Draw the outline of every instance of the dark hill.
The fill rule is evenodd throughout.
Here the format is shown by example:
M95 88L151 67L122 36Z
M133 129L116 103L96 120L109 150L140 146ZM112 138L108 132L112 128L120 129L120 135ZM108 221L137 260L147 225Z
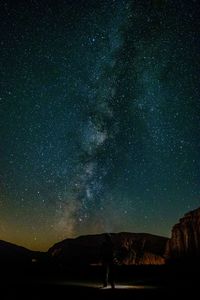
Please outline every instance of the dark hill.
M114 248L118 263L121 264L130 265L135 264L139 265L144 264L164 264L165 262L164 255L166 244L168 240L167 238L149 234L143 233L129 233L124 232L120 233L111 233L111 237L114 245ZM53 258L61 263L66 265L75 264L79 265L82 264L101 264L101 246L105 238L105 234L98 234L96 235L91 235L81 236L77 238L73 239L67 239L56 244L50 248L48 252Z
M0 240L0 259L1 261L10 260L23 260L23 261L31 259L34 252L28 249L21 246L18 246L14 244L4 241Z
M47 254L43 252L35 251L30 250L24 247L13 244L12 243L0 240L0 263L2 268L4 268L9 269L13 267L15 268L17 267L19 271L23 269L24 268L32 266L34 262L42 262L46 260Z

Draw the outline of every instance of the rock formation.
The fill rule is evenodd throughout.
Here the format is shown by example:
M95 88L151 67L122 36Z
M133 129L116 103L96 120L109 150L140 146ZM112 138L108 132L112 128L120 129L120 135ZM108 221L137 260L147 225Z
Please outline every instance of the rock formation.
M194 259L198 257L199 259L200 255L200 208L199 208L185 214L184 217L179 220L179 223L174 226L172 230L172 234L171 239L167 242L166 253L166 257L170 259L181 259L190 258Z
M114 246L116 256L118 264L122 264L129 265L135 264L139 265L144 264L165 264L164 254L166 245L168 239L167 238L149 234L137 233L112 233L111 235ZM61 242L56 244L48 251L51 256L57 261L61 263L66 265L75 264L79 265L82 264L101 264L101 246L105 238L105 234L100 234L94 235L81 236L77 238L73 239L67 239Z
M111 234L117 261L116 264L129 265L145 265L149 264L156 265L165 264L166 260L172 260L177 261L181 259L185 263L188 258L200 261L200 208L197 209L185 214L173 228L171 237L170 239L163 237L145 233L130 233L124 232ZM35 261L43 268L51 267L51 263L56 266L59 264L64 266L75 265L79 266L84 265L101 265L101 247L105 238L105 232L104 234L88 235L72 239L66 239L54 245L46 252L32 251L25 248L4 241L0 241L0 264L6 266L20 265L32 265Z

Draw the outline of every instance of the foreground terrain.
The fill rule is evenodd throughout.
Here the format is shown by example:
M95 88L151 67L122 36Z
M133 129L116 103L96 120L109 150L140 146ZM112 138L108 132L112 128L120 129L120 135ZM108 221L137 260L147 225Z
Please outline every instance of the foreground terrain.
M180 299L194 297L198 290L199 274L199 270L193 270L189 267L185 268L181 267L167 266L123 266L115 268L115 281L116 285L114 290L110 288L102 289L101 267L78 268L56 271L50 271L45 273L41 273L36 270L34 275L29 273L13 272L12 274L6 273L1 282L1 299L32 299L36 300L43 299L67 299L71 297L76 297L86 299L122 299L126 296L126 299L156 299L167 299L171 298Z

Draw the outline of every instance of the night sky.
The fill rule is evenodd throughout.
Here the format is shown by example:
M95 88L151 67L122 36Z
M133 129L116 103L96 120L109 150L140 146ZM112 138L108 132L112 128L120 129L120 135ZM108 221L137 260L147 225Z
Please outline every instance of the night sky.
M199 135L200 129L200 4L194 0L142 0L72 0L22 0L18 1L0 0L0 7L0 239L12 242L32 249L46 250L54 243L68 237L74 237L84 234L127 231L134 232L147 232L170 237L171 228L184 213L200 206L200 139Z

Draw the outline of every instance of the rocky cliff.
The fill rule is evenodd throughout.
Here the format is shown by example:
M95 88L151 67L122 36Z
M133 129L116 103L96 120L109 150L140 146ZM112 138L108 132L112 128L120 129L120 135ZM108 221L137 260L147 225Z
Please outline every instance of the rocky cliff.
M166 244L168 240L167 238L149 234L137 233L112 233L111 236L113 242L115 254L118 264L132 265L133 264L141 265L142 264L164 264L165 260L163 256L165 251ZM100 234L94 235L81 236L77 238L73 239L67 239L61 242L56 244L50 248L48 252L54 259L62 264L68 265L73 264L78 264L76 265L85 264L101 264L101 247L103 242L105 238L105 234Z
M180 219L178 224L177 224L173 227L172 232L171 239L167 242L166 251L166 257L171 259L194 258L200 257L200 208L199 208L185 214L183 218Z

